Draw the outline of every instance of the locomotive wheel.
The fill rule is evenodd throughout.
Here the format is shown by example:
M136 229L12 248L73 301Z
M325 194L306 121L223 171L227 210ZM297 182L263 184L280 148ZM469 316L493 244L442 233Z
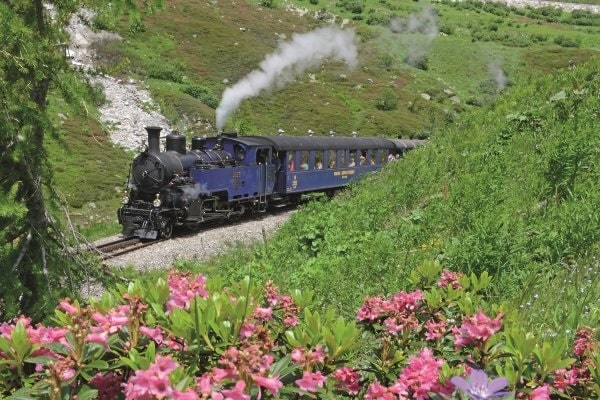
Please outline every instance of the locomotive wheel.
M170 221L166 220L165 220L159 232L160 234L160 238L165 239L170 239L172 235L173 231L173 225Z

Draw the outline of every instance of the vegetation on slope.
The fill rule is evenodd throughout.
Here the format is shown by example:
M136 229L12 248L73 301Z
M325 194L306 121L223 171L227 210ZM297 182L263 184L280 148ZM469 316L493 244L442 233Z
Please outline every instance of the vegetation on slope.
M599 273L600 239L600 172L598 165L600 146L600 62L596 60L588 65L531 82L519 88L496 104L473 114L427 144L331 201L309 203L267 244L256 247L252 254L235 254L224 261L218 259L209 269L214 273L236 278L247 274L262 279L273 279L282 286L314 289L321 304L352 312L367 295L388 294L407 287L411 273L422 263L437 262L450 269L467 273L488 271L495 281L490 296L509 301L531 318L531 323L542 322L554 327L573 327L582 321L598 323L600 315L600 278Z

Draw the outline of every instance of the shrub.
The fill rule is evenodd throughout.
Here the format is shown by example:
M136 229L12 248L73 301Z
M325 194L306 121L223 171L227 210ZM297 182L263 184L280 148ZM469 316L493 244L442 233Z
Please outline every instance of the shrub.
M185 86L182 90L185 93L199 100L203 103L207 105L212 108L216 108L219 104L219 100L213 93L210 89L201 85L193 84Z
M562 47L580 47L580 39L578 38L573 38L563 35L559 35L554 39L554 43Z
M146 70L148 77L152 78L157 79L179 83L183 81L184 74L183 73L183 65L179 62L175 61L169 62L161 62L156 60L152 60L149 65L146 66Z
M377 99L376 104L376 108L384 111L388 111L392 110L396 108L398 103L398 97L396 93L390 88L386 88L381 96Z
M0 326L0 395L15 398L40 398L54 400L69 398L183 399L218 398L292 398L305 393L316 399L345 398L393 398L400 393L409 398L447 398L458 390L469 391L463 376L480 377L487 383L487 374L502 376L503 385L494 390L507 389L519 398L543 388L557 390L576 398L591 398L597 395L600 344L592 329L581 326L570 349L563 338L537 337L519 324L517 313L489 303L484 294L492 279L486 274L469 276L442 269L439 264L429 262L412 272L409 281L417 289L398 292L386 297L368 296L356 314L356 321L348 322L331 312L310 312L311 294L283 294L270 282L259 288L248 278L228 288L199 275L171 273L166 282L161 279L146 286L136 281L86 305L65 298L56 309L55 326L34 325L30 319L23 316Z
M354 14L361 14L364 10L365 5L363 1L361 0L343 0L337 3L336 2L336 6L350 12Z

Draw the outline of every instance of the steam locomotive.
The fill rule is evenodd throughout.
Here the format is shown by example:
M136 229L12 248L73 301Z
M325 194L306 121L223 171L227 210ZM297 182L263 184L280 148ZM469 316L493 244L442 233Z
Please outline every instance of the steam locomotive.
M191 141L191 148L187 149L185 136L175 133L167 134L164 152L160 150L160 127L147 127L148 145L132 162L126 195L117 213L124 237L134 236L145 239L170 238L175 226L194 228L207 221L232 218L250 212L262 212L270 208L298 202L302 195L312 192L323 192L331 194L364 175L381 169L384 165L424 142L417 140L325 136L251 136L239 137L233 133L207 138L194 137Z

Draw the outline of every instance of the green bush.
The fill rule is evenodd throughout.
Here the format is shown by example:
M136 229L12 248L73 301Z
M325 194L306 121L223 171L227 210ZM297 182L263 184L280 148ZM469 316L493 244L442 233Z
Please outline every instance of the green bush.
M191 84L183 87L182 91L187 94L199 100L203 103L207 105L212 108L216 108L219 103L218 97L214 95L211 89L204 86L195 84Z
M350 12L354 14L360 14L364 11L365 5L364 1L362 0L343 0L335 4L337 7L345 10Z
M573 38L563 35L559 35L554 39L554 43L562 47L568 47L575 48L580 47L580 42L581 42L579 38Z
M168 62L164 62L157 60L151 60L149 64L145 67L148 78L151 78L180 83L183 81L184 75L183 70L184 68L181 62L175 61Z
M394 90L390 89L391 88L386 88L381 96L377 98L376 105L377 109L385 111L389 111L393 110L397 107L398 101L398 97Z

